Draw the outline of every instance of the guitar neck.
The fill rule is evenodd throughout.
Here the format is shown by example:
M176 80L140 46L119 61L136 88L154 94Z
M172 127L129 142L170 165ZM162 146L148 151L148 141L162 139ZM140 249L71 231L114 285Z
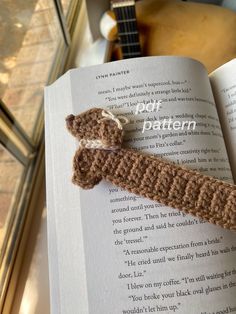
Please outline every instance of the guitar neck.
M137 25L136 15L135 8L135 1L115 0L117 1L112 1L112 8L115 14L117 22L118 33L122 52L124 59L128 58L139 57L141 56L141 49L139 39L139 35Z

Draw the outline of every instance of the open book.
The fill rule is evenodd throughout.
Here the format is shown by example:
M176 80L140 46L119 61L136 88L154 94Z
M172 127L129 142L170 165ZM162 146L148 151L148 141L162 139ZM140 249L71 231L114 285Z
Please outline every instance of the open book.
M72 171L72 160L79 143L66 131L65 118L71 113L75 115L94 107L102 107L127 116L131 122L125 126L126 136L125 146L134 147L230 182L236 179L236 60L231 61L211 74L209 78L203 65L192 59L177 57L146 57L121 61L85 68L71 70L45 90L47 196L48 218L48 238L51 302L52 314L121 314L154 313L208 314L236 312L236 234L177 211L119 189L105 182L101 183L91 190L82 190L71 183ZM144 121L161 121L165 118L181 121L196 121L195 130L158 129L151 128L142 133ZM159 111L143 111L134 114L138 104L160 100L162 105Z

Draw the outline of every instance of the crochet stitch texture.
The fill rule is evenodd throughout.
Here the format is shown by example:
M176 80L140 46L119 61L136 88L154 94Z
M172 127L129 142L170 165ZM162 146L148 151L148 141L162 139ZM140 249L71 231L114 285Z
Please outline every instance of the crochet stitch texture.
M180 210L188 214L190 214L227 229L236 230L236 186L217 179L183 167L154 156L141 153L134 149L122 148L122 144L124 132L123 129L118 127L116 120L105 115L103 109L95 108L76 116L71 115L66 118L67 127L71 134L77 138L81 144L74 157L73 167L74 171L72 179L73 183L85 189L91 189L103 179L109 182L128 191ZM90 147L99 140L100 148L92 148Z

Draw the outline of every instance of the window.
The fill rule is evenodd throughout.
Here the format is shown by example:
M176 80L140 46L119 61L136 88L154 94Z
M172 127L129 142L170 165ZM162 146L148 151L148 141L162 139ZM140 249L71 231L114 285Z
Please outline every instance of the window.
M0 256L3 257L6 237L8 230L8 228L11 224L12 218L14 214L14 206L17 195L24 171L23 165L18 161L0 144L0 171L1 175L0 180L0 199L1 197L0 209Z
M0 91L0 97L8 108L30 137L33 137L34 126L37 119L40 108L42 102L43 88L47 82L56 51L62 37L59 22L55 13L54 3L51 1L40 0L36 1L22 1L6 1L1 4L2 19L1 28L2 37L0 47L5 47L0 50L1 56L1 67L0 80L1 84Z
M26 218L30 209L29 204L35 190L36 182L42 172L44 144L43 137L43 92L44 86L54 81L64 70L66 59L70 46L71 38L73 31L72 26L78 14L80 4L80 0L32 0L28 1L22 0L6 0L0 2L0 141L0 297L0 313L2 311L9 281L13 267L16 254L25 226Z

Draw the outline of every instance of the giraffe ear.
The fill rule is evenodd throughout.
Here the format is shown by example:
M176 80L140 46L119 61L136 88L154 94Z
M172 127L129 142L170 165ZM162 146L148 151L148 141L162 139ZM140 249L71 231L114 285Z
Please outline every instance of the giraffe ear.
M77 185L84 189L91 189L96 185L102 180L102 177L97 174L94 170L92 166L94 155L91 151L90 149L84 149L80 148L82 149L78 149L74 157L73 167L74 171L72 179L72 182Z

